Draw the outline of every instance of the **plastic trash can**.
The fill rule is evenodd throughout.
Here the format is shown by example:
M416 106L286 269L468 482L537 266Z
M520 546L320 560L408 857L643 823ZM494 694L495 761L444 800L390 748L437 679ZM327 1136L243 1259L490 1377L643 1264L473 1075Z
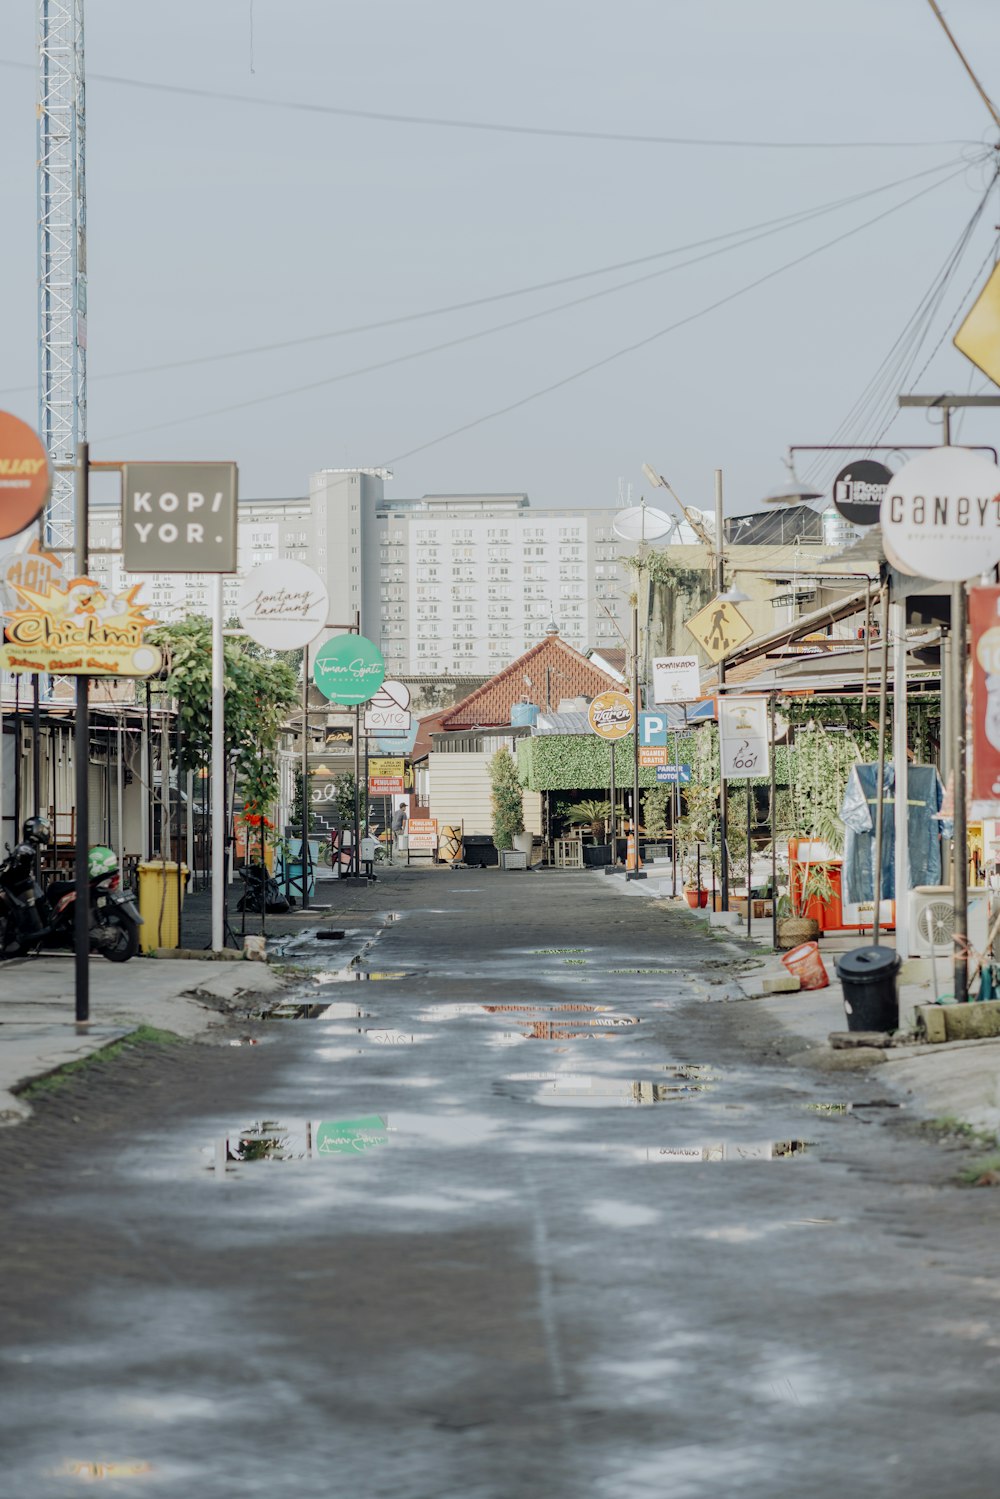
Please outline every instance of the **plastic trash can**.
M148 953L158 948L177 948L179 944L179 916L188 869L183 863L180 867L180 883L178 879L178 864L173 861L152 860L148 862L140 862L137 867L138 879L139 910L144 922L140 930L140 945L143 952Z
M899 1027L899 1007L897 981L901 960L893 949L870 944L847 953L836 960L836 969L843 988L845 1010L849 1031L893 1032Z

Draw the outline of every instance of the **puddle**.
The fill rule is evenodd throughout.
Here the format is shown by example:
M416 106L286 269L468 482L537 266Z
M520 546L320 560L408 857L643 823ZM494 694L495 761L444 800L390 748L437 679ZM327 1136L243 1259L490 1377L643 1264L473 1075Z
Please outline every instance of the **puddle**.
M792 1139L781 1141L724 1141L703 1145L685 1145L654 1147L639 1150L637 1158L648 1163L668 1163L753 1161L785 1159L804 1154L811 1148L813 1142Z
M391 981L403 979L411 975L403 971L367 971L354 968L342 969L327 975L324 981L332 983L343 983L369 981Z
M387 1143L390 1127L386 1116L372 1115L353 1119L306 1121L294 1121L286 1125L274 1120L257 1121L235 1134L218 1139L213 1149L215 1171L225 1171L230 1165L267 1161L288 1162L357 1154Z
M286 1019L333 1020L370 1018L369 1012L365 1012L356 1005L345 1002L298 1003L289 1001L279 1003L266 1013L266 1018L282 1020Z
M392 1028L388 1029L368 1029L364 1033L367 1040L378 1045L403 1045L418 1044L431 1038L425 1035L406 1033Z
M529 1039L558 1040L596 1037L601 1033L602 1039L622 1028L640 1024L638 1017L616 1016L604 1016L596 1019L574 1020L568 1022L535 1020L527 1024L522 1033Z
M589 952L591 949L584 947L564 947L562 948L555 948L531 950L529 955L534 956L544 956L570 954L577 954Z
M345 939L346 933L344 930L320 929L313 934L316 940L327 941L341 941Z
M150 1474L155 1470L149 1461L69 1461L64 1463L60 1471L64 1475L81 1478L86 1481L102 1481L106 1479L130 1478Z
M508 1074L508 1081L538 1083L533 1093L533 1101L546 1105L591 1106L617 1106L632 1107L683 1100L706 1090L707 1084L689 1083L663 1083L650 1080L633 1080L566 1073L544 1072Z

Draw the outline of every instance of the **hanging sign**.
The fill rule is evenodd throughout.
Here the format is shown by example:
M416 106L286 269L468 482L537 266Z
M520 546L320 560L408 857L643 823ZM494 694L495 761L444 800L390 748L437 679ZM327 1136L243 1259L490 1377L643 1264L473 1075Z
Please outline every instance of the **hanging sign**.
M886 487L892 480L892 472L882 463L865 459L859 459L845 466L835 478L832 491L833 505L837 512L850 523L861 526L878 525L881 503Z
M330 700L346 706L360 705L374 697L382 683L385 672L384 660L377 646L365 637L353 634L336 636L324 644L317 653L314 664L314 681L320 692Z
M653 673L653 702L658 705L696 700L701 696L699 663L697 657L682 657L655 658L652 663Z
M993 269L982 291L953 339L954 345L996 385L1000 385L1000 264Z
M717 598L684 623L685 627L700 644L712 662L718 662L754 634L752 627L733 604Z
M1000 587L974 587L969 592L969 618L972 667L972 716L973 742L971 796L973 801L1000 802Z
M657 765L656 772L656 779L658 784L667 783L675 783L683 785L690 784L692 777L692 767L688 764Z
M880 517L886 557L902 571L911 575L945 581L963 581L979 575L1000 561L1000 467L982 455L965 448L939 447L918 455L901 468L886 488L881 504Z
M766 700L761 697L727 697L719 697L718 708L722 775L724 779L754 779L769 774L769 743Z
M163 664L160 648L144 643L144 631L157 623L138 600L142 584L114 594L91 578L67 577L57 558L41 553L35 555L47 564L37 575L39 587L32 587L25 581L17 582L17 564L6 575L18 602L6 611L6 643L0 650L0 667L12 672L51 673L66 676L145 677L157 673ZM25 579L30 575L27 569L19 575Z
M37 518L47 503L51 493L52 477L47 453L38 435L23 421L9 413L0 411L0 539L20 533Z
M237 464L228 462L186 463L146 463L125 463L122 470L122 514L123 566L130 572L157 572L228 573L237 571Z
M634 713L631 699L623 693L616 691L608 691L594 698L590 705L588 716L592 730L601 737L610 741L622 739L630 733L634 724Z
M383 795L398 794L404 792L404 758L369 759L368 772L368 792L373 795Z
M276 650L291 650L303 647L315 640L328 622L328 593L318 574L304 563L293 560L279 560L254 569L243 581L239 595L238 612L242 626L253 639L263 646Z
M410 691L404 683L390 680L383 682L370 701L365 713L364 722L365 729L370 732L405 736L411 728L411 715L409 711Z

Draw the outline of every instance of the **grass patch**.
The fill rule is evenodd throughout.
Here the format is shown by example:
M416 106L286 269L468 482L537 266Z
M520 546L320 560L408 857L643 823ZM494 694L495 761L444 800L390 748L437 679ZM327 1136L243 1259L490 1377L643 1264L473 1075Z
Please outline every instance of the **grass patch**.
M989 1148L996 1147L998 1143L997 1135L992 1131L979 1129L972 1125L953 1116L940 1116L933 1119L921 1122L918 1126L921 1132L928 1134L941 1141L954 1140L971 1146L976 1145Z
M958 1173L958 1180L962 1185L972 1187L980 1185L996 1185L995 1181L989 1178L1000 1177L1000 1153L995 1152L978 1158L972 1161Z
M102 1065L142 1045L168 1046L181 1043L182 1038L175 1033L150 1026L143 1025L121 1038L95 1051L89 1055L69 1062L43 1077L30 1082L16 1092L26 1098L55 1092L85 1071Z

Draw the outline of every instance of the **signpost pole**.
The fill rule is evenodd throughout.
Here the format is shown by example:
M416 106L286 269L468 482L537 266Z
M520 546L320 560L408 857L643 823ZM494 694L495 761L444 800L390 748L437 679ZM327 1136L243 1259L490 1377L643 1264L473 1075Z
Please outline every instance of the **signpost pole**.
M776 725L776 699L773 693L770 699L770 799L771 867L772 947L775 953L778 949L777 938L777 812L776 787L776 749L775 745Z
M611 862L609 866L613 871L617 864L617 828L616 805L615 756L615 741L609 741L610 774L609 774L611 846Z
M634 596L632 616L632 690L634 719L633 728L633 799L632 816L633 856L631 870L626 859L626 880L645 879L645 873L640 870L639 835L639 731L641 706L640 699L638 645L639 640L638 621L638 590Z
M723 474L721 469L715 469L715 571L716 596L721 595L725 591L724 570L724 548L725 540L723 510ZM727 839L728 831L727 785L725 777L720 775L720 798L721 878L722 910L729 912L729 864ZM721 696L725 683L725 654L718 661L718 685ZM721 745L720 741L720 772L721 768Z
M89 820L89 676L76 677L76 706L74 748L75 794L76 807L74 880L76 893L74 915L75 1016L78 1025L90 1020L89 1002L90 896L88 862ZM75 553L74 563L77 577L85 578L88 572L89 484L89 444L81 441L77 448L76 482Z
M360 878L361 873L360 852L360 776L361 772L360 753L361 712L360 705L355 705L354 746L354 817L352 855L350 868L353 876Z
M224 905L226 872L225 827L225 793L226 775L224 741L224 681L223 582L221 573L212 573L212 743L211 754L212 778L211 896L212 924L212 950L218 952L224 950Z
M302 883L301 890L302 910L309 909L309 869L310 794L308 760L309 738L309 643L303 647L302 726L301 771L302 805L302 841L300 861Z

